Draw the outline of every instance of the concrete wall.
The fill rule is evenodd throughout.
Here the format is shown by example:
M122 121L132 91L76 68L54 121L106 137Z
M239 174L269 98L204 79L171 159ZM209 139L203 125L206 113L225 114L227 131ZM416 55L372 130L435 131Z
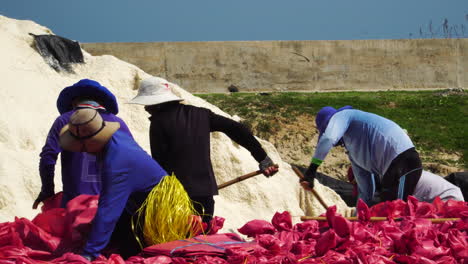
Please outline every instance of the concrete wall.
M468 39L423 39L421 40L364 40L342 41L246 41L224 42L159 42L137 43L87 43L81 45L85 50L95 56L109 54L136 65L148 73L165 78L192 92L226 92L229 86L234 85L241 91L314 91L412 89L468 88Z

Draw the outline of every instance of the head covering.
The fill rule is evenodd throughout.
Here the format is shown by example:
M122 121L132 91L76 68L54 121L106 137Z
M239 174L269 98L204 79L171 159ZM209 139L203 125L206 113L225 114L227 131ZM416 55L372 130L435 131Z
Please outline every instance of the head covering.
M353 109L350 105L339 108L338 110L330 106L323 107L318 113L315 120L317 128L319 131L319 138L323 134L326 129L328 125L329 121L334 114L343 110L349 109Z
M65 125L61 130L59 139L60 145L64 150L75 152L91 152L89 153L99 152L112 136L120 127L120 123L116 122L105 122L97 110L88 108L84 108L76 110L70 118L69 124Z
M177 96L172 92L170 86L169 88L170 83L166 80L162 78L156 77L151 77L142 81L139 88L137 96L127 103L133 104L150 105L155 105L173 101L182 101L183 99Z
M83 79L71 86L64 88L60 93L57 100L57 108L60 114L73 110L72 101L77 97L88 97L97 101L102 104L105 109L111 113L116 115L118 112L118 106L116 98L108 89L96 81L88 79Z

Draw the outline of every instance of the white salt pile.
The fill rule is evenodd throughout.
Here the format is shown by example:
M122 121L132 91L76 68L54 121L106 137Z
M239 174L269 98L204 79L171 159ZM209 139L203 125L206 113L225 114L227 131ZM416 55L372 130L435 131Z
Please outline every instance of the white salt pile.
M57 72L48 65L35 49L33 37L28 34L53 34L50 30L31 21L15 20L0 15L0 61L2 108L0 115L0 150L2 154L0 158L0 222L11 221L15 216L33 218L39 210L32 210L31 206L41 187L38 169L39 154L44 143L49 129L57 116L56 100L59 93L64 87L69 86L84 78L93 79L110 89L118 99L120 110L119 116L127 123L138 143L149 152L148 130L149 126L148 115L141 106L123 104L136 95L137 80L150 76L135 66L119 60L112 56L92 56L84 51L85 63L73 67L75 73ZM324 207L309 193L305 193L299 185L297 177L291 169L290 165L282 161L276 149L268 142L260 140L269 155L280 167L279 173L268 179L261 175L222 189L217 197L215 214L226 218L225 230L238 228L248 221L254 219L270 220L275 212L289 211L297 222L302 215L318 215L324 212ZM234 143L225 134L215 133L212 136L212 158L216 176L219 184L258 169L258 165L248 151ZM349 209L336 193L316 182L316 189L328 205L337 205L340 213L348 213ZM218 108L191 94L174 84L171 88L189 104L208 108L219 114L229 116ZM56 192L61 190L60 161L55 168Z

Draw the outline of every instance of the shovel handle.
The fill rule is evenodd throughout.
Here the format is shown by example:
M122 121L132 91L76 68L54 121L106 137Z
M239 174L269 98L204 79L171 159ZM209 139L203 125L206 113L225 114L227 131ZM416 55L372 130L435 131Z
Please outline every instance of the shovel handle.
M329 209L328 208L327 204L326 204L318 193L312 188L311 191L313 194L324 208L327 209ZM296 174L301 180L304 179L304 175L302 173L297 167L293 166L291 166L294 171Z
M258 175L263 173L263 171L259 170L252 172L242 176L240 176L234 179L227 182L223 183L219 185L218 184L218 189L221 189L236 183L240 182L244 180ZM278 165L276 164L272 165L277 168L278 168Z
M424 218L428 220L429 220L433 223L443 223L447 221L457 221L461 219L459 218ZM317 217L307 216L301 216L301 221L314 220L321 221L325 221L328 219L325 217L320 217L322 216ZM385 221L390 220L386 217L371 217L370 220L372 222ZM345 217L347 220L352 221L357 221L359 217ZM401 218L393 218L394 221L399 221L404 220Z

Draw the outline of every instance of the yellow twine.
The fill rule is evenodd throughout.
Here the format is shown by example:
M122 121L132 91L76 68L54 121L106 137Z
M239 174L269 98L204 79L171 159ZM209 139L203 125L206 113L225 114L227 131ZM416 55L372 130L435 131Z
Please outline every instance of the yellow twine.
M141 225L141 217L144 217L143 236L147 245L152 245L182 239L190 238L194 236L193 221L192 215L196 215L196 211L193 206L193 204L183 186L174 175L164 177L159 184L153 188L146 199L136 213L137 217L136 225ZM141 226L136 227L141 230Z

